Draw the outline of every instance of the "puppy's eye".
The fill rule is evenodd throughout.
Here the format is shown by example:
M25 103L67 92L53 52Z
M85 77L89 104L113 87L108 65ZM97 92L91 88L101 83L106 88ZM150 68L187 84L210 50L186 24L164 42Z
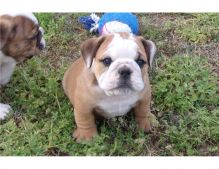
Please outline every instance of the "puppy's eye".
M27 39L29 40L33 40L38 36L36 35L33 36Z
M39 34L39 31L37 31L37 32L32 35L32 36L28 38L28 40L32 40L36 39Z
M136 61L140 68L144 68L142 67L147 63L145 61L141 59L137 59Z
M112 59L109 57L106 58L102 60L102 61L105 66L109 66L112 62Z

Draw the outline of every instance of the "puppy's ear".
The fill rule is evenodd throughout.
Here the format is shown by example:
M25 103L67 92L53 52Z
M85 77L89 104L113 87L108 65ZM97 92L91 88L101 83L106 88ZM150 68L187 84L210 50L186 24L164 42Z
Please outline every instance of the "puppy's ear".
M146 40L142 37L140 37L140 39L144 47L145 51L147 55L147 59L149 63L150 68L151 67L153 62L154 57L156 52L156 45L154 44L155 43L149 40Z
M102 36L98 38L91 38L85 41L81 46L81 52L84 60L88 68L90 68L92 64L93 58L94 58L96 54L98 49L105 39L105 38L106 37Z
M11 19L8 19L0 18L0 49L2 49L6 43L9 38L9 37L13 36L11 34L13 31L13 23Z

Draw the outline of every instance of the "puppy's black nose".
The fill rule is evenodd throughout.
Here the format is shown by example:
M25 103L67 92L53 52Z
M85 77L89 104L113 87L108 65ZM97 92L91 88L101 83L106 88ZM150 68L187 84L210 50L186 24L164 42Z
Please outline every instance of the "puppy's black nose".
M119 73L121 78L124 80L126 80L130 78L132 71L128 68L122 68L117 72Z
M38 46L39 49L42 50L44 49L44 44L40 43Z

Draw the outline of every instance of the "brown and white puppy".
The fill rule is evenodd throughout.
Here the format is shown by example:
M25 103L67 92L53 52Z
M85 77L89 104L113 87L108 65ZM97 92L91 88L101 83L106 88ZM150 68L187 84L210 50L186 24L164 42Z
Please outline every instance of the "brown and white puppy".
M39 26L38 21L34 15L30 13L31 14L0 14L0 86L4 85L9 82L12 74L17 63L25 60L26 59L30 58L34 55L38 54L45 46L45 41L43 37L44 30ZM9 105L0 103L0 120L5 118L10 110L11 109Z
M155 45L152 41L146 40L141 37L126 33L116 33L89 39L84 42L81 47L82 57L75 61L65 73L63 81L64 90L74 107L74 112L77 128L73 135L78 141L90 139L97 134L97 131L95 123L95 114L97 114L107 118L124 115L132 109L134 111L138 127L146 131L150 130L151 128L150 122L148 118L150 114L151 88L150 87L148 72L148 68L152 63L156 49Z

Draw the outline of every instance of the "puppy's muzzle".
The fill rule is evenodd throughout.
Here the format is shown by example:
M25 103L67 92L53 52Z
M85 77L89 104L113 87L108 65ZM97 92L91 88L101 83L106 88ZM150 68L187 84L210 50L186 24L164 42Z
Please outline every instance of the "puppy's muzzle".
M43 50L45 47L45 39L43 37L44 31L42 27L40 27L39 30L37 37L37 48L38 46L39 50Z
M131 90L132 86L130 82L131 74L132 74L132 70L130 68L126 67L123 67L119 69L118 72L120 80L119 81L118 88L130 88Z
M131 76L132 72L131 69L130 69L126 67L122 67L124 68L120 68L118 71L119 75L120 75L120 79L123 80L129 80Z

